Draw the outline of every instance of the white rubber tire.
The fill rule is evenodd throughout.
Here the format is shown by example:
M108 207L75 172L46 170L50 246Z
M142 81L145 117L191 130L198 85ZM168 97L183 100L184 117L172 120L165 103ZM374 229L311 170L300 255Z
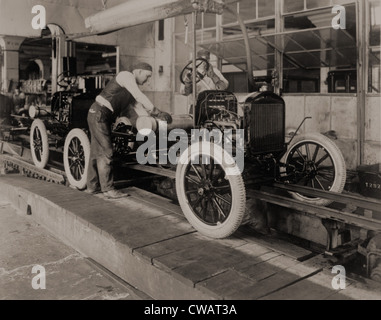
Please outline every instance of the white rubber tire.
M35 166L39 168L45 168L48 162L49 158L49 147L48 136L46 127L44 123L41 119L35 119L31 125L30 134L30 147L32 159ZM40 146L35 145L36 139L38 139ZM36 148L41 148L41 150L37 151Z
M65 140L63 161L64 159L64 167L67 178L70 185L80 190L86 189L87 179L87 173L89 164L90 152L90 142L88 137L84 131L80 129L76 128L71 130ZM76 153L73 159L73 152ZM74 170L78 170L75 173Z
M246 201L246 192L244 182L240 171L232 158L228 153L224 152L225 160L224 162L221 156L222 154L222 148L215 144L207 142L193 143L181 156L176 171L176 191L178 200L182 210L186 218L195 229L207 237L219 239L228 237L234 233L241 224L245 213ZM212 150L207 148L214 147L214 161L219 164L226 174L225 179L229 182L231 191L231 206L230 211L225 221L216 225L210 225L201 220L195 213L187 198L185 186L185 176L188 168L193 158L205 153L199 151L201 146L202 150Z
M329 191L338 193L342 192L345 186L346 180L346 166L345 161L342 154L340 150L334 142L330 139L323 135L319 133L310 133L306 134L297 135L283 158L285 163L287 163L288 158L293 150L299 146L307 143L316 144L325 150L329 155L332 160L335 172L334 180L332 184L329 189ZM293 198L307 203L322 206L326 206L332 203L332 201L327 199L319 198L315 198L304 196L298 193L290 192Z

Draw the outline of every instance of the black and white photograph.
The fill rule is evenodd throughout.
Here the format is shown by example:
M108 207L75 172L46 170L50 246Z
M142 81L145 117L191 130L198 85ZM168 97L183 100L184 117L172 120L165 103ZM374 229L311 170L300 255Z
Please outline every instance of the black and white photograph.
M347 301L381 300L381 0L0 0L0 301L124 301L137 318L189 318L200 316L244 317L259 301Z

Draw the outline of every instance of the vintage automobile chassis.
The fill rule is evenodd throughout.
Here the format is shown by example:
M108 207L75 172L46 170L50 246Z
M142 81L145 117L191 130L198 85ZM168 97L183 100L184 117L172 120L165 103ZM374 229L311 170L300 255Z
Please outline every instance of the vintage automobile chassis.
M134 166L144 168L149 166L151 171L162 176L175 177L176 192L179 203L186 218L198 231L212 238L226 238L237 230L248 213L246 209L246 187L276 182L297 184L315 189L338 192L343 190L346 179L345 163L342 154L332 140L318 133L296 135L290 142L286 144L285 127L285 103L281 97L271 92L258 92L244 95L240 95L225 91L206 91L199 94L194 119L189 115L174 115L172 124L168 125L168 131L174 129L184 129L188 135L189 147L191 143L192 129L219 130L222 134L226 130L244 130L244 171L240 171L237 166L232 168L217 157L204 154L201 148L187 148L188 158L176 165L151 164ZM68 181L73 186L79 189L85 189L88 163L90 152L90 142L86 119L87 111L93 100L82 96L70 97L70 94L60 93L55 106L50 113L37 112L30 130L30 141L33 160L36 166L43 168L48 163L50 146L63 145L63 162ZM112 133L116 162L123 163L136 163L136 152L143 142L136 141L137 129L149 129L154 132L158 130L158 120L145 116L139 118L134 127L126 117L118 118L112 129ZM329 204L330 200L292 193L293 197L304 202L324 206ZM149 150L158 159L162 149ZM213 150L218 150L221 146L208 140ZM203 163L204 156L209 156L209 162ZM195 158L201 159L198 164L192 163ZM233 140L232 162L235 153ZM168 143L168 150L174 143Z

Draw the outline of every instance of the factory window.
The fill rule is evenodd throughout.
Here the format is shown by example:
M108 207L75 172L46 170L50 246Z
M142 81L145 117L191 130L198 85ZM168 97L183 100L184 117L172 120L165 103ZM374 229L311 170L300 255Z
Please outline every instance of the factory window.
M381 36L380 32L381 18L381 5L379 1L374 0L369 2L368 10L369 14L369 44L368 52L369 58L369 83L368 92L373 93L380 93L381 86L380 83L381 78L380 57L380 46Z
M304 5L304 0L284 0L284 4L283 9L284 7L284 12L291 12L300 11L304 10L305 6Z
M274 0L270 1L266 0L258 0L258 18L273 16L275 15L275 2Z
M275 65L275 49L270 41L274 40L274 36L267 38L261 36L268 35L273 35L275 31L275 0L241 0L241 1L228 4L221 17L210 14L202 14L197 21L197 39L198 49L203 48L209 50L212 54L212 63L222 62L222 72L243 73L247 72L247 59L243 34L237 16L239 14L246 27L249 37L250 46L252 54L251 58L253 71L259 71L270 75ZM186 63L190 61L192 50L192 17L189 15L185 17L177 17L175 21L175 85L177 93L179 88L179 74Z
M0 47L0 92L2 92L3 86L2 80L3 78L2 79L3 67L3 50L1 46Z
M165 32L164 28L165 24L164 20L159 20L158 25L158 39L159 41L163 41L164 39L164 30Z
M312 9L328 7L330 7L338 5L342 5L351 3L355 3L355 1L353 0L283 0L283 13L291 13L304 11Z
M230 64L243 71L247 72L247 59L244 39L241 28L237 18L238 13L243 21L247 30L251 52L251 59L253 71L260 71L270 74L274 67L275 54L274 45L270 42L274 39L273 35L275 31L275 0L244 0L237 3L228 5L228 10L225 10L222 17L222 37L219 42L210 45L211 51L215 51L218 56L224 58L226 63L226 70Z
M271 17L275 16L275 0L243 0L236 3L229 4L225 10L223 16L223 25L227 25L233 23L237 23L237 13L238 11L241 17L244 21L249 21L261 18Z
M295 92L295 90L306 93L313 92L339 92L332 89L336 86L329 87L327 72L334 71L341 71L334 74L341 74L342 71L348 72L356 69L357 62L356 33L356 6L352 4L345 6L346 10L346 29L336 29L332 28L332 21L336 14L332 12L332 8L322 8L284 15L284 32L280 34L280 38L282 39L280 49L283 53L284 92ZM306 7L317 5L317 1L302 1ZM346 90L341 92L349 93L354 92L349 85ZM298 1L285 1L284 4L296 4ZM301 80L305 77L305 83Z

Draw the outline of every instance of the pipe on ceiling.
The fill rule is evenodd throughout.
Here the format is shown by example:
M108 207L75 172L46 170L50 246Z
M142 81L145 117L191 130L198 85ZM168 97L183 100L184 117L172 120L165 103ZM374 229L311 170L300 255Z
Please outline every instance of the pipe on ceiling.
M96 33L100 34L115 31L124 28L173 17L178 15L191 13L193 8L190 0L129 0L129 1L110 8L86 18L85 21L86 28L90 29L92 33Z

